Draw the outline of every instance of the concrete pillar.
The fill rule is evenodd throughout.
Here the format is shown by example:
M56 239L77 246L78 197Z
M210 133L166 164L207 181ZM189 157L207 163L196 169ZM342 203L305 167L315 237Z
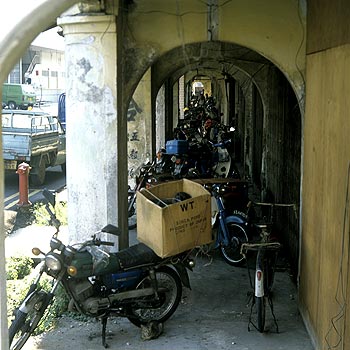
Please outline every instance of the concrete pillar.
M172 102L173 110L172 114L173 120L173 126L176 127L178 123L179 115L179 81L176 81L173 86L172 92L173 94L173 104Z
M172 84L171 79L166 79L165 84L164 82L165 88L165 102L164 100L165 107L164 105L165 111L165 139L168 140L173 138L173 127L174 129L173 120L173 88Z
M178 91L179 97L179 117L180 119L184 119L184 111L186 98L185 95L185 81L184 76L181 76L178 83L179 87Z
M141 165L148 160L152 161L155 154L152 153L152 118L150 117L152 113L151 108L151 69L148 69L142 78L137 87L129 104L127 116L128 121L127 125L128 131L128 160L129 182L133 186L133 181L132 179L135 175L135 170Z
M163 84L159 91L157 95L156 102L156 150L160 150L158 149L165 146L165 141L166 143L165 134L165 85Z
M124 175L127 180L127 174L118 174L118 149L123 149L122 142L118 137L117 128L118 124L116 99L117 93L117 47L116 20L115 16L99 14L88 14L83 16L79 15L59 18L58 23L64 30L66 49L65 53L67 78L66 86L67 98L66 103L67 117L67 177L68 199L68 223L71 241L82 241L107 224L120 225L120 217L126 213L126 208L118 208L118 182ZM127 162L126 154L122 154L119 159ZM125 145L126 143L126 129L125 131Z

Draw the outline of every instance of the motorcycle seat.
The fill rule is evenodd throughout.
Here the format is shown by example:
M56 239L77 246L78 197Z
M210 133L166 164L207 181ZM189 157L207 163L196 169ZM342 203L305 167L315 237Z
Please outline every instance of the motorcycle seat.
M115 254L119 261L120 267L123 269L127 269L143 265L146 265L156 263L163 259L156 255L154 251L143 243L139 243L137 244L122 250Z

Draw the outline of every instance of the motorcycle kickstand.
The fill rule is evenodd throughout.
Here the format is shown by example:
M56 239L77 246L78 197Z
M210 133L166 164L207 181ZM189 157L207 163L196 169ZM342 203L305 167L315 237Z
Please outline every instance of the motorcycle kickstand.
M247 304L248 306L250 302L250 313L248 323L248 332L250 332L251 328L250 329L250 324L251 324L256 328L253 322L252 323L252 318L253 308L255 304L255 297L253 292L248 292L248 297L249 299Z
M101 321L102 323L102 343L103 347L107 349L109 347L107 343L106 342L106 328L107 324L108 316L104 316Z

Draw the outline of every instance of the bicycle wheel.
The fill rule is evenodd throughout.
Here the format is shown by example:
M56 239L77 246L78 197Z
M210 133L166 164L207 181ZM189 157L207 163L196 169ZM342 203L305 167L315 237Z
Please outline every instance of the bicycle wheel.
M256 262L255 285L255 302L257 313L257 328L260 333L264 332L265 325L266 307L266 300L267 298L265 293L267 284L266 266L265 251L262 249L260 249L257 254Z
M50 301L49 295L44 292L39 292L32 295L30 299L26 303L26 313L19 310L17 310L15 318L12 323L9 329L9 336L10 350L18 350L22 348L41 320Z
M248 243L248 236L243 226L239 224L232 222L227 222L226 224L228 231L229 237L229 244L220 246L221 252L226 263L235 266L240 266L245 260L244 256L241 253L241 247L242 243Z
M176 310L180 301L182 293L182 285L179 277L175 270L167 266L164 266L156 270L156 277L158 289L158 295L159 297L156 301L154 295L136 301L135 305L129 309L129 313L128 320L139 328L142 324L147 324L152 321L165 322ZM137 289L148 288L150 287L152 282L149 276L147 276L138 285Z

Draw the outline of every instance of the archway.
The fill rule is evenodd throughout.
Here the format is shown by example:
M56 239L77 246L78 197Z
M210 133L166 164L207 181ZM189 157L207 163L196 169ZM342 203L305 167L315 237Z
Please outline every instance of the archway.
M224 111L237 119L239 139L241 168L243 175L251 181L265 199L268 193L270 200L282 203L294 203L298 208L300 189L301 138L302 113L294 89L285 76L276 66L255 52L234 44L215 42L205 42L188 45L171 50L155 61L148 73L151 87L151 106L163 104L168 113L162 112L164 128L163 140L171 138L171 132L178 117L178 108L167 107L166 103L180 97L174 95L174 91L180 91L179 84L183 84L183 94L186 101L186 85L191 85L194 78L198 76L207 76L214 82L221 81L221 99L218 103L223 104L229 95L227 88L232 91ZM280 226L287 252L295 277L298 269L299 243L299 227L298 216L292 212L282 218ZM152 111L153 126L156 118L161 116L153 106ZM160 90L163 96L172 96L156 103ZM231 119L225 116L227 121ZM155 153L154 147L151 153Z

